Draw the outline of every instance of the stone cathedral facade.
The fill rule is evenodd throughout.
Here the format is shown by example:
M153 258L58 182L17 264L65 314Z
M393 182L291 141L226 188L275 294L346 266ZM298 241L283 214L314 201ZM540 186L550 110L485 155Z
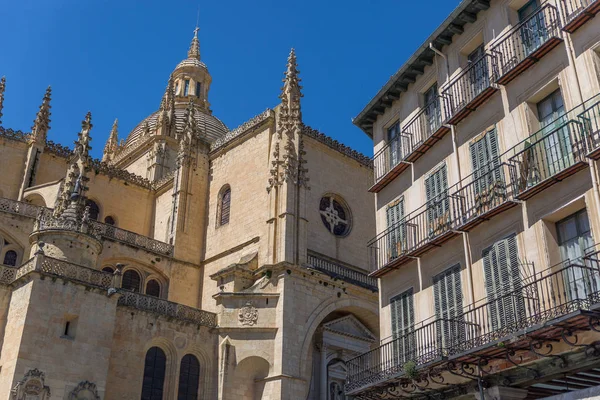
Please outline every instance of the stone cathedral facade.
M343 399L347 360L370 349L379 341L377 281L368 277L366 243L375 233L372 197L367 191L373 173L370 160L302 123L300 80L294 50L289 55L279 104L230 131L212 112L209 101L211 75L202 59L196 31L186 58L173 70L158 109L120 140L117 120L108 136L101 161L90 158L92 137L101 138L106 134L94 131L91 114L85 115L73 149L50 142L51 91L48 87L30 133L0 128L0 398L18 400L217 399ZM10 102L4 78L0 84L0 119L4 100Z

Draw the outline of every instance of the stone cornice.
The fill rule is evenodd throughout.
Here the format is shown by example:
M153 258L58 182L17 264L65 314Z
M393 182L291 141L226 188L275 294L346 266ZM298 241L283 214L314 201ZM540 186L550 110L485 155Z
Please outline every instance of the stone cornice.
M353 159L365 166L369 168L373 168L373 163L371 158L349 147L326 135L306 125L302 125L302 134L312 138L339 152L344 155Z
M3 137L7 139L27 143L27 138L28 140L29 134L25 133L19 130L14 130L9 128L5 128L1 126L0 127L0 137Z

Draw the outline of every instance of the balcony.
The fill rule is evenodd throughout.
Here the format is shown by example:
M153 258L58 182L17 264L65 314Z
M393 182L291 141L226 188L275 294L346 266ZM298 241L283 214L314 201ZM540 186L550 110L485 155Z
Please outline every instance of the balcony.
M443 124L442 108L440 98L436 98L428 104L410 121L402 128L402 134L409 138L410 147L409 151L404 160L411 163L415 161L436 142L442 138L450 129L448 126Z
M485 54L478 60L470 64L461 74L454 78L442 92L442 96L444 100L444 108L448 124L456 125L474 111L498 90L494 83L498 74L496 68L497 62L492 54Z
M561 0L563 16L564 16L564 25L563 30L570 33L574 32L591 19L600 11L600 1L596 0Z
M490 368L484 368L490 360L508 360L508 364L519 367L517 359L528 351L535 356L562 358L539 351L545 343L563 341L571 347L584 346L568 339L580 331L589 331L597 315L592 311L600 305L600 271L598 267L598 253L594 252L583 259L567 261L541 272L534 272L480 301L466 307L452 319L438 319L432 322L422 322L409 329L401 336L383 343L378 347L349 361L346 389L348 395L366 395L400 386L406 388L417 383L421 392L450 390L453 385L444 384L444 373L470 378L477 377L468 373L456 373L458 366L474 366L484 370L484 376L492 373Z
M48 215L51 214L51 210L46 208L34 205L29 203L23 202L18 201L6 198L0 198L0 212L4 212L23 216L32 218L36 218L41 211Z
M458 229L468 231L481 223L506 210L513 207L517 204L514 200L514 185L510 182L511 171L515 166L505 163L498 162L490 164L487 168L476 172L464 179L457 191L452 194L453 201L459 202L456 207L459 211L461 219L458 225Z
M402 133L393 138L390 142L374 156L373 161L375 183L368 191L377 193L410 165L405 160L405 155L410 152L410 138Z
M527 140L516 146L512 151L514 155L507 161L514 166L511 170L511 178L515 185L515 194L517 199L522 200L528 199L547 188L588 166L586 159L586 148L582 123L573 119L570 120L565 116L534 134Z
M423 107L401 130L402 131L374 156L374 164L375 184L368 190L377 193L391 181L425 153L436 142L442 138L451 129L443 123L442 108L439 97Z
M456 207L461 204L451 197L448 192L435 198L387 229L369 242L368 247L371 255L372 271L371 276L378 278L390 270L408 262L413 258L421 255L457 235L456 227L461 223L460 209Z
M595 102L590 105L585 107L585 111L578 115L578 119L582 122L585 134L585 138L588 152L587 156L595 160L600 159L600 101L594 98Z
M562 41L560 27L560 22L557 8L550 4L546 4L533 14L506 33L493 48L492 52L496 57L498 65L498 76L497 83L503 85L507 84L547 54Z
M330 259L315 252L309 251L307 259L307 266L323 273L335 279L338 279L351 284L363 287L374 292L378 291L377 279L370 277L364 272L359 271L357 267L352 267Z

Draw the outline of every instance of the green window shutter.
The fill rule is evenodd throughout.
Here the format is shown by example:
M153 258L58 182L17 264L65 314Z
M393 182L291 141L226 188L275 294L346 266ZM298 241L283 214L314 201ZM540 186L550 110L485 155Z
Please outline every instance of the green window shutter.
M508 327L522 321L525 316L524 298L521 292L522 284L519 268L518 252L515 234L495 243L483 252L485 283L489 304L488 309L492 330L496 330L502 327Z
M402 243L404 236L404 226L401 222L404 217L404 198L401 198L397 203L388 207L386 213L387 227L391 229L388 235L388 243L389 251L388 253L391 260L399 256L398 251L399 248L398 243Z
M458 340L464 339L465 335L464 325L462 324L463 314L463 299L460 273L461 269L459 263L434 277L434 298L436 318L440 319L436 325L438 341L443 348L447 348Z
M413 292L412 288L396 296L391 299L392 325L392 335L395 340L393 345L394 357L396 360L406 361L412 357L412 352L414 348L414 338L412 334L414 327L414 313Z
M427 203L428 212L427 210L429 229L429 233L431 236L439 234L445 230L445 223L449 218L449 202L446 196L448 187L447 172L446 166L445 164L425 180Z

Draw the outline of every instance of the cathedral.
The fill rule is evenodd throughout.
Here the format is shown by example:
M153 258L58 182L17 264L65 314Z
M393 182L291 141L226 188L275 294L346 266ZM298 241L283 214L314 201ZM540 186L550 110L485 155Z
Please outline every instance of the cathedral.
M197 29L186 56L171 73L158 107L121 140L116 119L110 132L94 132L91 112L84 117L72 149L50 140L51 88L46 91L29 133L0 126L0 399L136 400L345 399L346 362L379 344L377 280L368 276L369 255L366 244L376 233L372 194L368 192L373 174L372 160L302 123L302 95L295 51L289 54L278 104L231 130L210 110L209 94L212 78L201 56ZM101 141L108 134L101 161L90 157L92 137ZM0 120L5 100L6 78L0 82Z

